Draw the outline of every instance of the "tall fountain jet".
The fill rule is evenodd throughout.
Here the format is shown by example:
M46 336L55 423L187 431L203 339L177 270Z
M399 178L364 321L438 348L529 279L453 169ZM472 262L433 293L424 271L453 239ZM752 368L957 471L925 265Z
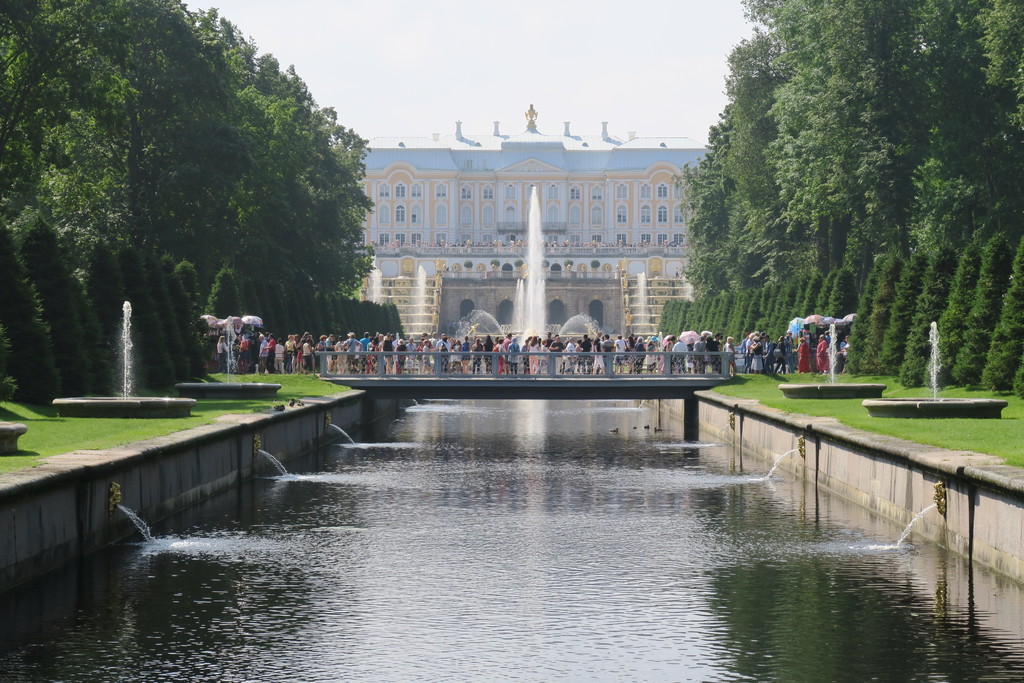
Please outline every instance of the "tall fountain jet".
M536 186L532 186L528 218L527 276L525 290L524 333L544 336L546 330L546 288L544 268L544 247L539 197Z
M523 279L519 278L516 282L516 286L513 305L514 314L513 327L516 334L524 334L526 327L526 316L525 311L526 303Z
M426 271L421 264L417 270L417 276L413 290L413 295L412 299L413 307L413 323L411 327L417 333L432 331L429 324L430 320L427 298L427 276Z
M134 394L133 344L131 329L132 308L129 301L124 301L122 308L123 313L120 349L119 347L121 397L126 398Z
M367 292L367 299L372 302L378 304L382 303L383 296L382 291L382 273L380 269L375 266L369 273Z

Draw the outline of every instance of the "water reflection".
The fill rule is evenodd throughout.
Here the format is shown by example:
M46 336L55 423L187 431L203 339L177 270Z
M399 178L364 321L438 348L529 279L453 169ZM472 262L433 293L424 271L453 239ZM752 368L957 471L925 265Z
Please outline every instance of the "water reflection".
M17 680L151 680L155 678L238 680L788 680L972 680L1023 675L1021 587L980 571L932 546L872 549L894 541L902 529L782 473L761 481L771 463L745 458L714 444L689 445L651 410L621 403L431 403L415 407L376 446L367 434L331 447L306 463L289 463L290 475L262 479L155 527L155 542L118 546L73 569L0 597L3 614L15 615L0 629L0 668Z

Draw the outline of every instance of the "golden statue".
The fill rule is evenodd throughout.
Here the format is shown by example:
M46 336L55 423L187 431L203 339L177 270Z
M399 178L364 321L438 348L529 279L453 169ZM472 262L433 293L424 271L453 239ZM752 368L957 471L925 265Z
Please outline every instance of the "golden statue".
M534 108L533 104L530 104L530 108L525 114L527 121L527 128L530 130L536 130L536 121L538 113Z

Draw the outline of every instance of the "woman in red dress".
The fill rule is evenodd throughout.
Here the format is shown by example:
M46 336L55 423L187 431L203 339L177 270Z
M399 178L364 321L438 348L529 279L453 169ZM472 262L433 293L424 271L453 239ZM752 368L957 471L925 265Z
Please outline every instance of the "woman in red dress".
M810 373L810 348L806 335L801 340L797 350L798 360L798 364L797 373Z
M829 373L829 362L828 353L829 341L826 335L822 335L817 346L816 360L817 362L817 371L820 373L825 374Z

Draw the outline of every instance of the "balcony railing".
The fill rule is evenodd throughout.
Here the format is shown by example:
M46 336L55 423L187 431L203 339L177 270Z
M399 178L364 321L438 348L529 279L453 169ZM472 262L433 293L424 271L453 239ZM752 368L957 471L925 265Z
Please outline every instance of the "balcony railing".
M396 377L422 375L471 381L475 379L519 380L558 378L563 379L603 377L620 379L629 376L641 381L645 378L668 377L730 377L729 354L725 352L539 352L468 352L456 351L394 352L390 353L357 351L353 352L316 352L316 358L321 376L330 379L361 376Z

